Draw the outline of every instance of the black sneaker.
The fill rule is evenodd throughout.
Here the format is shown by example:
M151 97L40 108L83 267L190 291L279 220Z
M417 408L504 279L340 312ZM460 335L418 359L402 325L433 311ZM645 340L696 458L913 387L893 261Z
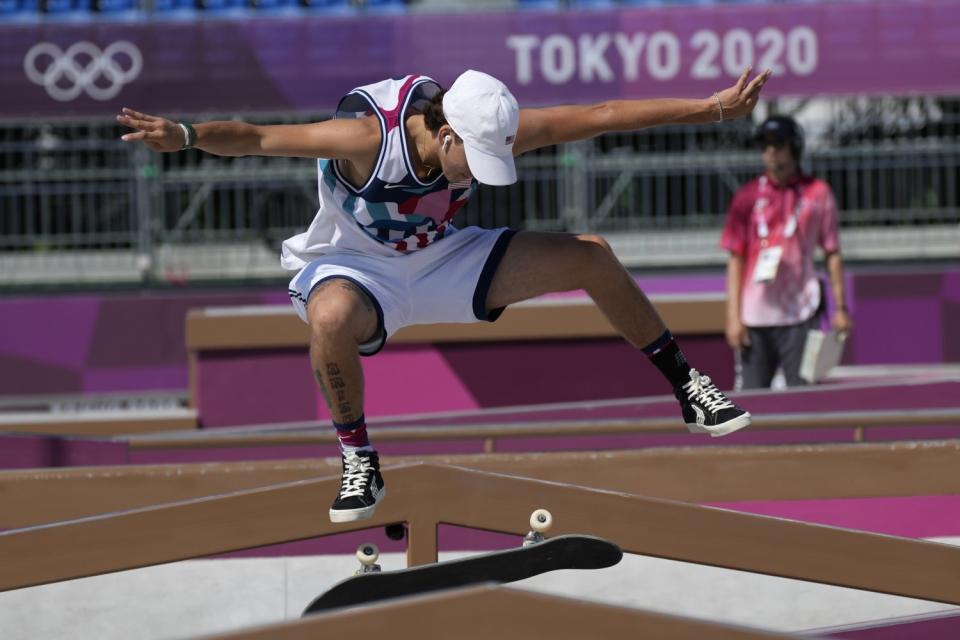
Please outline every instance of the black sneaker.
M377 504L386 494L383 478L380 473L378 453L371 451L357 451L342 454L342 482L340 491L329 512L331 522L348 522L371 518Z
M694 369L690 369L690 381L675 388L674 393L680 402L684 421L689 431L695 433L710 433L712 437L723 436L748 426L752 422L750 413L735 405L714 385L709 377L701 374Z

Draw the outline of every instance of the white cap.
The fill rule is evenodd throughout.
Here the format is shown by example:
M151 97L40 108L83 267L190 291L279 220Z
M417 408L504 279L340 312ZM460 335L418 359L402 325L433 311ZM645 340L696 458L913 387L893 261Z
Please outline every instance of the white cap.
M459 76L443 97L443 111L447 122L464 143L466 159L471 173L481 183L492 185L506 185L514 183L517 179L512 148L519 124L519 104L504 83L487 74L473 70L468 70Z

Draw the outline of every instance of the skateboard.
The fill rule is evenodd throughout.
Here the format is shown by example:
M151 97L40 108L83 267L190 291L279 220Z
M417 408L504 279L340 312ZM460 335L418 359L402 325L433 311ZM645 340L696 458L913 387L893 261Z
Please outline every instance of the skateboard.
M501 584L521 580L547 572L562 569L597 569L613 566L621 560L622 552L616 544L597 537L581 535L566 535L546 539L543 534L552 523L552 516L545 510L539 509L531 515L531 525L534 530L527 534L521 547L400 570L381 572L376 562L380 553L375 544L361 544L356 553L362 567L354 576L338 583L311 602L303 612L305 616L343 607L359 605L404 596L420 594L477 584Z

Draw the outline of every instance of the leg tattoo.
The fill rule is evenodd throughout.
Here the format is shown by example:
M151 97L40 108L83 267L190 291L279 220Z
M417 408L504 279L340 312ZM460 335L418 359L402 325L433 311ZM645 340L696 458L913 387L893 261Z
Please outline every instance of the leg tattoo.
M328 402L331 409L335 409L339 414L340 421L347 423L352 422L357 418L354 414L354 410L347 396L347 386L341 373L340 369L336 363L326 363L326 375L329 387L327 391Z

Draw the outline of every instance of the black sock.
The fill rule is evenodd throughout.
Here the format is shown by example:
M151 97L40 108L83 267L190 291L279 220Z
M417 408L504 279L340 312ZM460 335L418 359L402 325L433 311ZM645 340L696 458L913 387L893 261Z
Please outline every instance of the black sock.
M674 388L689 382L689 372L691 368L670 331L668 329L663 335L642 350Z

